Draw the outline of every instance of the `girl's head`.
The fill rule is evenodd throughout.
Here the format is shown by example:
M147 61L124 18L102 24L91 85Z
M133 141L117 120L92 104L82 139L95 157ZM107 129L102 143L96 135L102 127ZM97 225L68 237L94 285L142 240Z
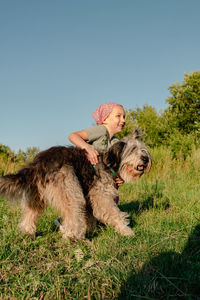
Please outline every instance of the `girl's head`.
M101 105L96 109L92 115L96 121L98 125L102 124L106 126L108 130L111 134L115 134L121 131L123 128L125 124L125 113L122 105L113 102L109 102Z

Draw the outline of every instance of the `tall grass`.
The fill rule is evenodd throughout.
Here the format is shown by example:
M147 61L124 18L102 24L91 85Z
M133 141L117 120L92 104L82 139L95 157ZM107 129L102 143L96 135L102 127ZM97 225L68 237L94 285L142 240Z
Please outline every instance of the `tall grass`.
M168 148L160 148L152 150L154 161L151 172L133 185L125 184L119 188L120 198L119 208L130 213L130 224L135 232L135 237L122 237L111 228L100 225L92 235L88 235L86 240L73 243L62 239L53 221L58 214L49 208L39 221L36 238L31 238L19 233L17 226L20 216L20 211L18 207L9 206L5 200L0 200L0 216L1 240L0 255L1 259L0 286L2 299L158 299L198 299L200 295L200 193L199 185L200 169L200 150L193 149L192 155L185 160L181 158L172 161Z

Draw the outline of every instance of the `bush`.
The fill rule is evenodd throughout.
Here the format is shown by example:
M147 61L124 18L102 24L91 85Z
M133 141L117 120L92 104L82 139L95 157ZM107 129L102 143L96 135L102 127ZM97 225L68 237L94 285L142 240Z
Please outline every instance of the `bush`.
M14 173L28 162L32 161L34 157L39 151L39 149L35 147L29 148L27 148L26 152L25 152L21 150L18 151L17 154L11 151L11 149L7 146L0 144L0 176L2 176L9 173Z
M171 151L172 160L173 159L183 158L184 160L189 156L191 155L192 151L193 148L197 145L197 141L194 134L189 134L185 135L181 134L178 130L173 134L171 135L168 141L169 143L169 147Z

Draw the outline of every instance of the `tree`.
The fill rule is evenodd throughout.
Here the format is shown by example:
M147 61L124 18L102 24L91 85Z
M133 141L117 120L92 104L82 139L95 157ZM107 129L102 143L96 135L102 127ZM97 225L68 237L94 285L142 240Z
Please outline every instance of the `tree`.
M121 139L126 136L131 136L136 128L138 127L138 124L133 115L134 113L134 111L130 110L125 110L125 121L126 123L121 133L116 134L117 138Z
M0 156L5 158L6 159L10 156L14 156L14 155L10 148L9 147L2 144L0 144Z
M37 147L28 147L26 150L26 157L28 161L32 161L36 155L39 151L39 148Z
M185 73L183 83L181 84L178 82L170 86L169 89L172 96L168 97L165 101L169 103L169 108L165 111L166 116L169 120L169 124L171 129L175 128L179 130L183 133L189 133L193 132L200 133L200 70L189 74Z
M141 130L145 137L145 142L147 145L152 147L161 145L165 140L166 139L167 131L167 126L165 118L163 118L162 114L158 114L154 108L152 106L144 105L143 108L137 108L137 109L126 112L126 124L123 130L118 136L120 139L124 136L131 135L133 132L135 128L139 128Z
M15 158L16 162L24 164L25 163L27 163L33 160L35 156L39 151L39 148L35 147L28 147L25 152L20 149L15 156Z
M142 109L138 108L136 111L135 116L134 116L137 121L139 127L145 135L145 143L150 146L153 147L161 145L164 142L166 133L166 123L164 118L163 120L162 114L158 114L156 110L151 106L145 105Z

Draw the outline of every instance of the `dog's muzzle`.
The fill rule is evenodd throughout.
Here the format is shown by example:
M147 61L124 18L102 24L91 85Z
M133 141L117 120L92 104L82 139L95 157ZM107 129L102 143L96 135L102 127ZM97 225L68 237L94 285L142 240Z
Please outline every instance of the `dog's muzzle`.
M149 157L146 155L142 155L141 158L141 164L138 164L137 169L137 171L141 172L145 172L143 171L147 168L149 161Z

